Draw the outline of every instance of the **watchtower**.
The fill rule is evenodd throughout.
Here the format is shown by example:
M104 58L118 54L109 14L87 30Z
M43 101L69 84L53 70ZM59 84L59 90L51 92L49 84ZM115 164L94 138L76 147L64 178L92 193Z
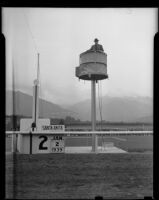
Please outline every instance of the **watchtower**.
M80 78L79 79L91 81L91 115L92 127L92 131L95 131L96 129L96 84L98 81L99 80L107 79L108 78L107 69L107 55L104 51L102 47L103 46L96 43L98 43L98 39L95 39L94 41L95 43L90 50L87 50L87 51L80 54L79 62L79 66L77 67L76 68L76 77ZM96 134L92 134L92 152L96 153L98 144L97 136Z

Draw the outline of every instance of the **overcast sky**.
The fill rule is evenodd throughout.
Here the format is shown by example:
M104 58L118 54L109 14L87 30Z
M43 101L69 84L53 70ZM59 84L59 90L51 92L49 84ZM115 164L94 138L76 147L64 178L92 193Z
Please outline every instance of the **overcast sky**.
M153 77L153 42L154 36L157 31L157 8L3 8L3 32L6 38L6 89L12 89L13 66L14 72L15 90L20 90L32 95L33 80L36 79L37 63L37 52L40 52L40 97L59 104L70 104L90 98L90 90L91 86L90 81L79 81L75 74L75 69L79 64L79 54L90 48L95 38L99 38L99 44L103 45L104 50L107 54L107 63L109 79L101 81L102 95L125 96L148 96L152 97Z

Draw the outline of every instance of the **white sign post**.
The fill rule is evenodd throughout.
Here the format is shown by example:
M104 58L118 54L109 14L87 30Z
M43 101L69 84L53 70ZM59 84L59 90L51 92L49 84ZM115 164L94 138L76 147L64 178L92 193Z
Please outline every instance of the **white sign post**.
M24 118L20 120L20 131L29 131L31 130L31 126L34 121L32 118ZM50 124L50 119L45 119L41 118L40 120L40 117L37 121L37 131L43 131L42 127L45 126L49 126Z

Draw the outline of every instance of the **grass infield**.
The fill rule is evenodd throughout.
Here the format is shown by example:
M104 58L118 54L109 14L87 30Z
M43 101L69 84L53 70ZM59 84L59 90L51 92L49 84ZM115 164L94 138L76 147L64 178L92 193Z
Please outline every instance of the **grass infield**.
M153 196L153 153L128 153L126 154L75 154L46 154L28 155L16 154L14 155L10 154L6 155L6 198L27 199L74 199L87 198L92 199L96 196L103 196L103 198L142 198L145 196Z

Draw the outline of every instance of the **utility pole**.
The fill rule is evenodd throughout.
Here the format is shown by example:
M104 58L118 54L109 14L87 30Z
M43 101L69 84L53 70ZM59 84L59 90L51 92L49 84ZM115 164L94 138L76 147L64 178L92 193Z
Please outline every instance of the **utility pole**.
M40 70L39 65L39 54L38 52L38 57L37 72L37 79L34 80L33 93L33 108L32 112L33 122L32 126L33 124L32 128L34 129L35 127L37 130L37 125L39 114L39 80L40 72L39 68Z

